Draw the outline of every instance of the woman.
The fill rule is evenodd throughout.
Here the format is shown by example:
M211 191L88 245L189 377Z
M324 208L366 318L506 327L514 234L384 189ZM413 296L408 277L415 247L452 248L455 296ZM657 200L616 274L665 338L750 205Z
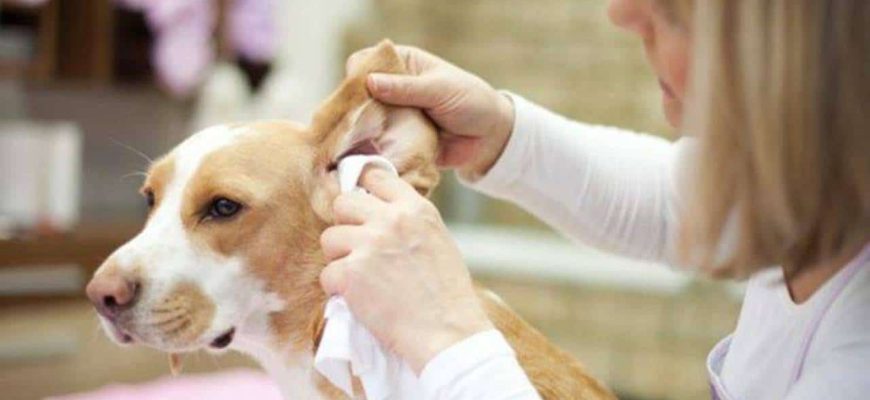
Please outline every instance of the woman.
M371 75L368 84L373 95L384 102L424 108L442 130L442 165L454 168L470 187L517 203L566 234L624 255L698 268L711 275L749 280L744 303L735 333L715 346L707 361L714 396L723 399L858 399L870 393L870 121L870 78L870 3L864 0L610 0L609 15L614 23L642 38L650 64L661 82L663 110L673 127L692 136L672 143L653 137L566 120L513 94L500 94L478 78L420 49L402 49L415 76ZM332 261L320 278L326 291L344 295L357 317L418 371L432 398L537 398L536 393L478 305L463 261L434 208L402 181L373 170L361 182L372 194L339 196L335 205L340 225L326 231L321 240Z

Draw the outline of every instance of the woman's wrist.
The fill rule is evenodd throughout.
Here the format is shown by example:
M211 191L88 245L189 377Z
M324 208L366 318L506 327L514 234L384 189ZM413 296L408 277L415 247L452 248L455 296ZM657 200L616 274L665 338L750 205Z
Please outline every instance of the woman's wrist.
M440 328L427 330L426 332L421 332L413 338L409 338L411 344L407 349L404 356L409 365L415 373L420 374L428 363L443 351L460 342L478 333L495 328L484 312L479 309L471 310L466 308L464 312L457 312L449 321L445 321Z
M473 162L469 163L466 167L459 169L458 173L463 177L470 180L475 180L480 177L485 175L495 164L501 156L510 138L514 126L515 112L513 102L510 97L500 92L496 92L497 99L496 102L496 117L493 128L490 133L481 138L481 143L478 150L478 155Z

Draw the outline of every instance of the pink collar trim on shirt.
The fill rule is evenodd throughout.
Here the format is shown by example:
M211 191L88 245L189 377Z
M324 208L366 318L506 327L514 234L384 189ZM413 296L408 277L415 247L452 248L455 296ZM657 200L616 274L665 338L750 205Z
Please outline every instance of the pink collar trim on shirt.
M826 303L810 324L810 329L806 332L796 364L794 368L790 386L799 380L802 374L807 354L822 320L833 304L840 296L843 291L852 280L856 274L870 259L870 243L864 245L864 249L851 261L847 265L842 272L842 276L833 283L832 295L828 297Z

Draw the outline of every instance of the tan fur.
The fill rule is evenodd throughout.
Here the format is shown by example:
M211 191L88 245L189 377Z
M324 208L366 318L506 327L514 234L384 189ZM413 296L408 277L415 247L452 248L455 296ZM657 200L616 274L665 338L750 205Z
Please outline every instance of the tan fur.
M192 185L185 192L186 214L206 206L213 197L222 196L241 202L245 207L232 221L210 224L198 224L195 218L185 219L188 231L195 240L223 255L244 254L252 273L266 282L268 291L274 293L291 305L286 311L272 316L276 340L298 350L311 350L310 329L318 315L300 313L299 310L322 309L326 299L318 283L319 270L325 262L319 251L319 233L329 226L307 208L313 183L314 137L300 125L283 122L264 122L247 126L253 133L247 135L232 146L207 156L191 180Z
M384 41L375 54L328 99L315 117L311 128L285 122L263 122L241 126L251 131L227 147L205 157L185 190L182 213L183 224L196 245L206 247L221 255L243 256L251 274L266 282L268 292L274 293L290 306L270 316L274 345L288 346L299 351L315 352L323 324L323 313L326 297L319 285L319 274L325 263L319 244L319 235L331 224L331 202L338 194L337 180L332 166L352 142L355 126L365 107L383 107L387 122L377 139L402 175L422 193L429 193L436 185L439 177L435 164L437 149L437 130L420 111L387 107L373 101L365 89L365 76L372 71L403 73L405 68L392 45ZM481 300L494 323L506 336L517 352L521 364L544 399L607 399L613 397L605 387L588 375L577 361L556 347L502 303L482 294ZM198 215L216 197L226 197L244 204L243 210L229 220L202 224ZM171 157L155 164L145 184L158 198L172 169ZM329 398L342 398L341 393L319 376L314 384ZM186 287L178 287L176 296L188 303L195 302L195 292Z
M167 342L186 343L192 342L201 335L208 328L215 311L215 305L208 297L203 294L198 285L191 282L184 282L175 286L172 291L150 310L153 320L153 325L161 331L161 335L165 338Z
M574 357L552 344L547 338L513 312L506 304L489 294L479 291L478 295L488 315L498 330L502 332L517 354L520 363L543 399L606 399L614 397L604 385L590 375Z
M157 160L152 164L147 177L140 191L144 196L146 191L152 191L155 197L155 208L159 202L166 186L171 179L175 168L174 158L170 155Z
M356 117L364 106L381 108L387 116L385 129L381 136L380 140L399 148L395 151L386 151L387 155L396 167L401 177L410 183L422 194L428 195L441 179L434 161L437 155L437 130L430 120L421 111L414 109L392 107L373 101L367 89L366 78L371 72L398 73L407 73L406 67L390 41L384 41L378 46L373 55L362 61L356 69L324 103L314 117L311 130L319 135L318 151L315 166L323 169L334 164L351 143L343 142L353 130ZM337 185L323 185L328 189L315 194L315 209L326 221L331 221L331 201L338 193Z

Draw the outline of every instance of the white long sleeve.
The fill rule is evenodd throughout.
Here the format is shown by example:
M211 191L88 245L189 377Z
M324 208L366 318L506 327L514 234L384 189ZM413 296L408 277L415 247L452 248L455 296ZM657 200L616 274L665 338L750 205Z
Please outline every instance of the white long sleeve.
M673 165L685 143L674 144L657 137L571 121L537 106L518 96L511 95L515 108L515 125L510 139L502 155L486 175L473 182L463 181L469 186L492 196L512 201L567 235L584 242L621 254L657 261L667 261L670 257L676 212ZM428 363L420 377L427 399L450 400L481 399L502 399L523 400L540 398L518 363L514 354L500 332L490 331L476 335L445 350Z
M693 146L691 138L672 143L656 137L570 121L511 94L516 110L514 131L501 157L485 176L466 184L490 195L513 201L572 238L615 252L644 259L674 263L673 248L679 204L678 188L684 188L678 172L690 169L688 154ZM866 399L870 382L870 243L866 244L857 256L803 304L793 303L778 267L756 273L749 281L736 331L717 345L708 359L711 387L724 399L785 398L797 400L823 398ZM475 351L465 341L445 351L426 366L423 378L440 375L436 399L538 399L515 358L507 352ZM478 338L471 346L490 348L506 344L503 337Z
M420 376L420 382L426 400L539 400L540 397L519 365L514 352L500 332L496 330L488 330L470 337L441 352L427 364Z
M635 133L611 127L597 126L568 120L511 93L515 108L515 125L510 139L501 157L486 175L473 182L462 180L466 185L489 195L516 203L569 237L614 253L659 262L672 261L677 206L675 164L689 145L690 138L673 143L655 136Z

